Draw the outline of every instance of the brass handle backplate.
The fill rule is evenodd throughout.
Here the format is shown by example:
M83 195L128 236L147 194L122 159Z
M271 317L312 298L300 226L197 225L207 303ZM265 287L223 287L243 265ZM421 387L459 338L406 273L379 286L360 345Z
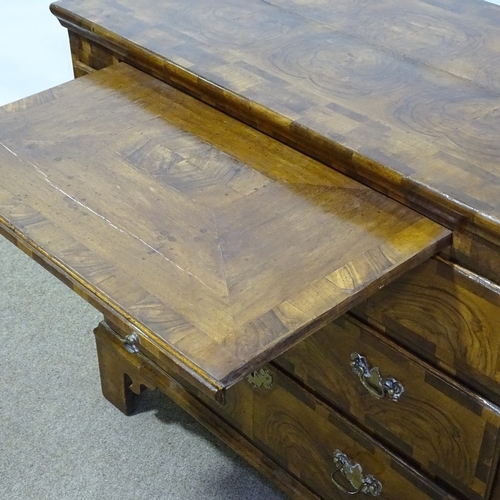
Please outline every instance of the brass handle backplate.
M391 400L397 402L403 393L404 392L404 388L402 384L392 377L383 378L378 367L370 368L366 358L354 351L351 355L350 365L353 371L358 377L363 385L372 396L378 399L382 399L386 396Z
M372 475L363 476L361 467L358 463L351 462L345 454L338 450L335 450L334 455L334 463L336 468L332 474L331 479L335 486L341 491L350 495L363 494L374 496L379 496L382 491L382 484ZM342 485L336 478L335 476L342 476L347 483L349 483L351 489Z

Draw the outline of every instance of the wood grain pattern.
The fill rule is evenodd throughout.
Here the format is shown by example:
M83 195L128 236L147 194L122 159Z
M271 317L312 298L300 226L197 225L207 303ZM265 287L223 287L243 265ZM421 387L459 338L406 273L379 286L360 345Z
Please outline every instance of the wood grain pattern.
M139 387L144 384L151 388L158 388L191 415L222 441L263 474L268 479L273 482L292 500L322 500L308 488L266 455L254 445L243 435L207 407L196 395L196 391L188 390L167 372L160 368L143 355L132 355L124 349L120 335L110 328L106 323L102 321L94 331L99 355L103 354L108 368L104 374L112 376L103 380L103 391L108 400L129 415L134 409L133 393L131 387ZM129 397L124 408L122 396L117 397L124 389ZM128 385L122 384L125 378Z
M156 378L143 373L141 356L125 356L123 351L127 352L123 344L123 340L113 336L112 332L105 323L100 323L94 331L97 349L101 386L104 397L123 413L129 415L134 411L136 396L140 395L145 389L156 389L157 385Z
M500 55L500 8L474 0L425 2L416 0L370 3L363 0L334 2L287 0L265 1L218 0L209 4L196 0L183 3L145 1L139 5L131 0L64 0L51 6L54 13L70 30L113 50L118 57L169 82L322 161L366 182L452 227L464 227L496 244L500 241L500 212L497 165L500 154L497 137L500 129L500 91L498 87L498 62Z
M411 500L450 500L454 497L423 476L385 448L313 396L277 369L266 366L273 379L273 389L253 389L247 381L243 381L227 391L228 404L224 407L211 404L213 410L219 412L230 422L245 433L258 447L325 499L347 499L353 497L339 491L331 481L331 475L334 470L333 453L337 448L362 466L364 474L373 474L383 485L383 492L378 498L385 500L401 500L401 491Z
M500 266L498 258L498 246L490 241L486 240L478 235L466 230L462 227L459 227L454 230L453 244L444 251L443 256L448 260L455 262L461 266L466 268L497 283L500 283ZM75 34L73 31L69 31L70 39L79 41L72 44L72 54L75 71L78 76L89 73L92 69L81 61L88 61L88 51L96 53L96 57L107 50L94 41L90 41L83 36ZM389 195L410 206L413 205L412 201L396 196L395 193L383 190ZM107 60L108 65L116 63L116 57ZM85 52L81 49L84 39L87 43ZM432 211L428 210L421 210L431 216L433 216ZM102 67L103 62L101 61L97 67Z
M112 315L126 318L144 334L144 342L152 341L176 359L176 363L206 382L211 394L231 385L264 361L273 357L403 272L429 257L449 242L450 232L437 224L146 75L122 63L52 90L52 101L5 109L9 112L0 118L0 174L4 182L0 188L1 224L24 245L31 245L45 256L53 267L70 275L85 291L107 305Z
M277 364L342 411L352 416L366 428L430 474L438 477L468 499L488 499L497 468L500 430L500 410L419 360L364 326L344 315L274 360ZM387 397L378 400L368 393L350 367L351 355L354 351L367 358L370 368L378 367L383 377L393 377L404 386L404 392L396 403Z
M74 73L75 78L86 75L95 70L101 69L119 62L113 52L100 46L93 44L89 41L82 38L71 32L68 32Z
M500 267L499 250L498 246L463 229L457 229L453 235L453 244L451 245L440 254L444 259L457 264L461 267L469 270L473 273L483 277L500 285Z
M500 287L458 266L439 259L431 259L394 283L383 289L354 310L355 314L371 323L395 340L428 361L462 381L490 399L500 405L500 339L498 333L498 312L500 305Z
M402 3L392 0L374 3L365 0L326 2L320 0L304 2L300 0L270 0L271 4L333 28L337 31L358 36L376 45L403 55L408 59L448 73L494 91L500 91L500 9L495 5L478 1L465 0L425 2L421 0L406 0Z

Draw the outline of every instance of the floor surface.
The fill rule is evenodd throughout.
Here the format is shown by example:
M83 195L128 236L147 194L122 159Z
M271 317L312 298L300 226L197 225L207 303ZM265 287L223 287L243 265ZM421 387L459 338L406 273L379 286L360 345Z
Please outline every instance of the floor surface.
M102 397L92 330L101 318L100 314L5 239L0 238L0 500L279 500L284 498L269 483L177 406L159 392L145 394L136 415L125 417ZM47 0L0 1L0 106L72 79L71 62L66 32L49 11Z
M136 415L126 418L101 396L92 330L101 316L81 299L5 240L0 241L0 500L261 500L284 499L272 486L174 404L159 393L146 394ZM71 79L72 75L66 32L49 12L47 0L0 1L0 104L8 103Z

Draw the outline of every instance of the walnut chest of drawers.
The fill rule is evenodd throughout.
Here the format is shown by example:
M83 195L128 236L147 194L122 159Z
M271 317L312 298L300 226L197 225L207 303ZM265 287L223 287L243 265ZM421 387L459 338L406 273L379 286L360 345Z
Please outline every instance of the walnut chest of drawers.
M133 411L134 398L147 388L163 390L294 499L350 498L500 500L500 333L500 222L499 185L500 81L497 62L500 52L500 9L480 1L379 3L276 0L261 2L234 0L135 3L130 0L63 0L50 7L69 34L76 81L0 109L0 232L96 306L105 317L95 330L103 394L125 414Z

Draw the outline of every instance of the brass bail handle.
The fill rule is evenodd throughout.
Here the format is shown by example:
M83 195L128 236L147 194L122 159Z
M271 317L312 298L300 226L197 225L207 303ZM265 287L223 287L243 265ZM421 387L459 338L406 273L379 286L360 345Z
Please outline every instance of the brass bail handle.
M363 477L362 473L362 469L360 465L350 461L346 455L339 450L335 450L334 455L334 462L336 467L331 476L331 480L336 487L343 492L349 495L363 494L373 496L379 496L382 491L382 485L374 476L370 475ZM342 476L350 485L353 489L349 489L341 484L335 477L337 475Z
M383 378L378 367L370 368L368 363L365 357L354 351L351 355L350 365L354 373L356 374L363 385L372 396L378 399L382 399L386 396L391 400L397 402L404 392L404 388L402 384L392 377Z

